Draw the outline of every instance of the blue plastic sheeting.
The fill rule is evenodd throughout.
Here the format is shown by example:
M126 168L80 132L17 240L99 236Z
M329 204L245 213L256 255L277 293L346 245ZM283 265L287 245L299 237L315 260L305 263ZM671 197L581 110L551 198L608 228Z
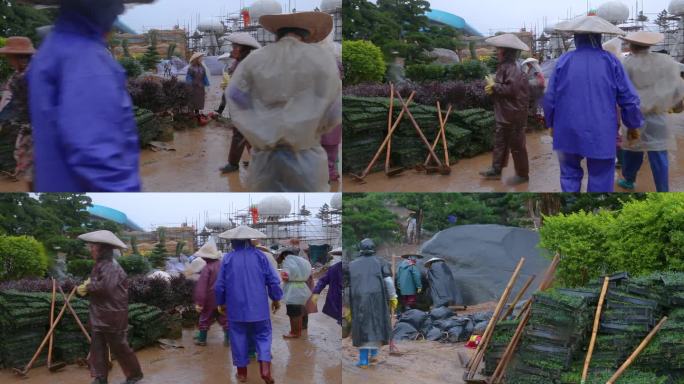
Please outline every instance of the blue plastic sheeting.
M439 10L433 9L429 12L425 14L431 21L447 25L457 29L465 31L468 34L474 36L483 36L482 34L469 25L467 23L463 18L453 14Z
M127 218L126 214L122 212L115 209L104 206L98 205L94 205L87 209L88 213L94 216L104 219L112 221L125 226L133 230L138 231L143 231L143 228L138 225Z

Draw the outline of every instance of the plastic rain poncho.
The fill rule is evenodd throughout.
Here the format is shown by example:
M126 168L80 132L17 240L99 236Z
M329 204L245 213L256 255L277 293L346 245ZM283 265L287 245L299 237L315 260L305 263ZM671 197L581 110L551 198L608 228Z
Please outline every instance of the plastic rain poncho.
M612 54L602 49L600 42L600 35L575 35L577 50L565 54L558 60L548 85L544 100L544 109L547 126L554 128L553 150L589 158L602 159L613 159L616 155L616 139L618 127L617 105L621 108L622 120L628 128L635 129L643 126L643 117L639 109L639 98L636 90L627 76L619 60Z
M385 280L388 276L391 283L391 272L388 266L381 261L378 257L370 255L364 255L349 263L350 289L350 302L352 317L352 337L354 347L360 347L373 343L384 345L388 344L391 334L389 303L390 297Z
M463 299L459 291L457 290L455 281L451 270L447 264L443 261L435 261L430 267L427 274L430 287L430 293L434 307L447 306L451 304L459 305L463 304Z
M283 288L284 295L283 299L286 305L304 305L312 295L312 293L306 283L311 275L311 265L307 260L301 257L293 255L288 255L282 263L282 270L288 274L288 281L284 283Z
M290 37L284 37L280 41L253 52L238 66L226 91L230 115L234 124L253 147L246 187L253 191L271 191L324 192L329 190L328 179L327 154L320 144L321 136L341 123L341 82L335 58L329 50L318 44L307 44Z
M672 132L667 123L667 113L684 99L684 81L681 77L679 64L669 56L658 53L646 52L644 53L633 53L624 59L623 64L628 75L638 92L641 100L641 110L645 118L645 124L641 131L641 136L639 140L632 140L623 139L623 149L631 151L655 151L676 150L676 141ZM626 129L623 129L623 136L626 136Z

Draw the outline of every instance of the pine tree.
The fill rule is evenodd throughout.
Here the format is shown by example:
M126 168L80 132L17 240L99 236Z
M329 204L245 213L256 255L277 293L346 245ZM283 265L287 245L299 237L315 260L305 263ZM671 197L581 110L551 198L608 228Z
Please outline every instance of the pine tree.
M128 39L124 39L122 43L123 53L124 57L130 58L131 56L129 50L129 43Z
M158 230L158 234L159 240L152 251L149 257L151 263L154 268L164 268L167 256L166 247L165 230L162 226Z
M157 35L155 31L151 31L148 33L150 44L147 49L140 61L144 68L151 71L155 69L157 65L161 60L161 57L157 51Z

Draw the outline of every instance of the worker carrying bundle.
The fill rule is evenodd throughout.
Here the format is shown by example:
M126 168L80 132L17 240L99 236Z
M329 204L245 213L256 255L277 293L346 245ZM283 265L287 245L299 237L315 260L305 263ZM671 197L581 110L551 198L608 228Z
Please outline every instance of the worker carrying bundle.
M276 35L277 42L253 52L241 62L233 76L227 90L227 96L232 122L252 146L252 155L247 178L247 188L253 191L286 192L324 192L329 190L328 177L327 155L321 144L321 136L341 123L341 82L335 58L330 51L317 43L324 39L332 29L332 17L322 12L303 12L292 14L262 16L259 21L264 28Z

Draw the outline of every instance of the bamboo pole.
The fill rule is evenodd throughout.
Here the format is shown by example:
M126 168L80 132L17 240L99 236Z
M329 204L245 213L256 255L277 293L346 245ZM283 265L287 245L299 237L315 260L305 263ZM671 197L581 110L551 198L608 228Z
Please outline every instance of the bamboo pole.
M486 328L480 343L478 345L474 357L469 362L467 366L467 370L465 374L468 379L472 378L476 372L484 356L484 353L493 333L494 328L498 320L504 305L507 301L513 286L517 278L526 258L522 257L517 265L515 270L502 294L493 314L493 315Z
M450 167L450 161L449 157L448 146L446 138L446 124L452 109L452 108L451 104L448 108L446 115L443 120L441 124L441 131L440 129L443 146L443 150L445 158L445 163L446 167ZM441 117L441 113L440 111L440 115Z
M411 112L408 108L408 105L404 103L404 101L400 94L396 94L398 98L404 106L408 117L414 127L420 138L427 148L431 157L434 159L437 164L437 166L441 167L442 163L439 158L431 147L430 143L425 136L422 130L416 121Z
M582 376L581 380L581 384L585 384L588 374L590 364L600 323L602 308L608 288L610 279L607 275L604 280L597 307L590 342L584 364Z
M50 325L52 326L54 319L54 312L56 296L56 282L54 278L52 278L52 297L51 301L50 320ZM54 339L54 335L51 334L49 340L48 353L48 357L47 364L49 368L52 364L52 355Z
M388 131L389 133L392 129L393 105L394 99L394 84L390 82L390 87L391 91L388 118ZM391 152L392 140L390 136L387 146L385 165L385 172L388 173L390 165Z
M90 344L92 341L91 337L85 328L77 314L71 305L60 285L59 289L61 294L65 301L65 303L70 311L82 332Z
M515 307L527 290L536 277L535 275L531 275L527 280L522 288L513 300L505 314L501 317L504 319L511 315Z
M636 358L645 348L658 331L659 331L667 320L667 317L663 317L653 330L647 335L641 343L610 379L605 384L613 384L624 372L633 362Z
M491 383L497 383L502 378L518 344L522 335L523 330L529 320L531 313L531 305L532 299L529 299L525 306L519 315L520 321L515 333L508 345L492 377ZM543 291L549 288L554 280L554 276L560 260L560 256L556 254L545 274L544 279L540 285L538 291Z

